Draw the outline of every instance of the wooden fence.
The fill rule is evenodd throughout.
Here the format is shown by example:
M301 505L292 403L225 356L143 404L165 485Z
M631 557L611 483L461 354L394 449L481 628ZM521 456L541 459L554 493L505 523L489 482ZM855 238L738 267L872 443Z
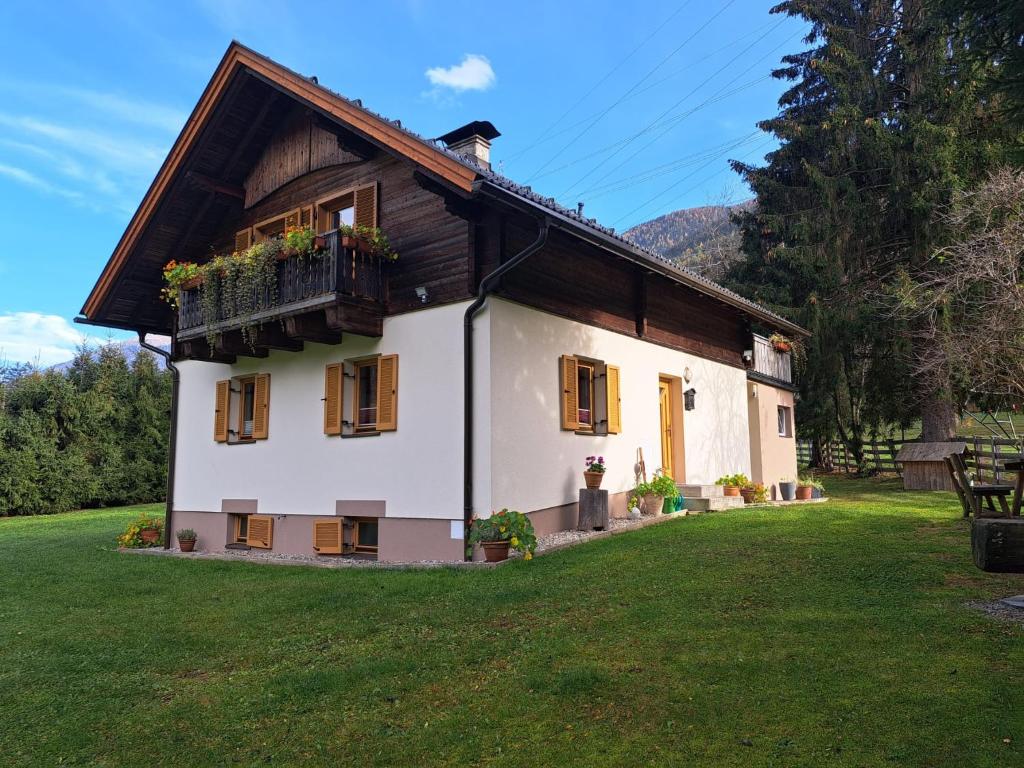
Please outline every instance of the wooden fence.
M973 436L963 436L956 439L967 443L967 464L979 481L987 482L1008 482L1014 473L1007 473L1002 468L1002 461L1022 456L1024 448L1020 442L1005 438ZM866 469L882 472L901 473L901 468L895 459L904 441L883 439L866 442L864 448ZM839 470L849 473L859 470L852 455L840 441L834 440L820 446L821 465L826 469ZM814 447L811 440L797 439L797 464L803 468L810 464Z

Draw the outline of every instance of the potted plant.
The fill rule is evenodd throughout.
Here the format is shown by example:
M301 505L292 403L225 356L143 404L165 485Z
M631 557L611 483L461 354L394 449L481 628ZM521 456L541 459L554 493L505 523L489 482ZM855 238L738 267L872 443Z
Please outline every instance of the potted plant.
M749 485L749 480L742 472L737 474L722 476L714 483L723 487L723 495L728 496L737 497L741 495L741 490L744 486Z
M790 352L792 348L792 342L782 334L774 333L769 337L769 341L775 351L785 353Z
M754 502L755 493L755 489L752 484L748 484L741 487L740 492L745 504L750 504Z
M176 535L179 545L180 550L183 552L191 552L194 550L197 539L196 533L193 529L185 528L177 531Z
M808 500L812 498L813 486L813 478L806 476L801 476L796 489L796 500Z
M532 523L526 515L517 511L511 511L506 508L498 512L493 512L489 518L473 517L470 533L470 544L479 543L483 549L486 562L499 562L508 558L509 549L513 549L522 552L525 560L531 560L536 546L536 537Z
M658 470L650 482L642 482L635 488L634 496L643 499L644 507L647 514L657 516L665 513L665 501L673 501L679 494L678 488L673 479L664 474L662 470Z
M124 533L117 538L118 545L125 548L143 548L157 546L161 541L163 521L159 518L145 514L142 514L128 525Z
M824 498L825 489L824 484L820 481L816 479L811 480L812 491L811 498Z
M588 489L596 489L600 487L606 468L603 456L590 456L585 459L585 464L587 468L584 472L585 484Z
M783 500L788 501L793 501L796 497L796 491L797 485L796 481L789 478L783 478L778 482L780 494Z

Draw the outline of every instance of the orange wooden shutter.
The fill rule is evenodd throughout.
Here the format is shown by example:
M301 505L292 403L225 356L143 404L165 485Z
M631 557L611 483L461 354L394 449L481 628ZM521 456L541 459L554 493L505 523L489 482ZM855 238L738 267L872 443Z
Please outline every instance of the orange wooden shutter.
M339 518L334 520L315 520L313 526L313 549L320 554L342 554L342 522Z
M578 412L578 373L577 360L568 354L560 357L561 421L561 429L566 430L579 430Z
M247 228L236 233L234 249L237 252L242 252L249 248L252 244L252 228Z
M377 184L374 183L354 190L354 223L356 227L377 228Z
M343 385L344 379L342 362L326 365L325 373L324 420L324 433L328 435L340 435L342 431L343 397Z
M300 226L301 218L301 209L297 209L285 215L285 233L292 229L296 229Z
M268 549L272 549L273 522L273 518L269 516L259 515L248 515L247 543L250 547L254 547Z
M221 380L216 382L215 395L214 439L218 442L227 442L228 438L229 413L230 395L230 380Z
M305 228L313 226L313 206L307 206L301 209L300 218L300 226Z
M268 438L269 422L269 402L270 374L257 374L255 377L253 398L254 406L252 439L264 439Z
M617 434L621 432L620 372L617 366L606 365L606 394L607 416L607 430L609 434Z
M378 359L377 431L392 431L397 429L397 397L398 375L398 355L384 355Z

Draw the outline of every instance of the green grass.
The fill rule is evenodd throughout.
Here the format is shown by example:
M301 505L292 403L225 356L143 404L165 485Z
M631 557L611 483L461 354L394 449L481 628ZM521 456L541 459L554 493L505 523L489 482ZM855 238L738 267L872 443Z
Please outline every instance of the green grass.
M1024 630L967 608L964 603L1024 592L1024 577L983 574L970 562L968 530L951 495L901 492L893 481L832 479L828 486L837 500L823 506L739 511L684 519L493 570L378 571L321 569L124 555L112 550L113 537L139 508L0 520L0 765L425 765L994 766L1024 765Z

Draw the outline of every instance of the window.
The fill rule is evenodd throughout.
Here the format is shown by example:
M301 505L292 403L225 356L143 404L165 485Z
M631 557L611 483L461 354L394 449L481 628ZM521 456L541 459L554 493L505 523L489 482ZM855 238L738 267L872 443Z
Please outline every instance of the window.
M377 420L378 360L356 362L355 369L355 401L354 428L356 432L376 431Z
M234 522L232 542L239 544L246 544L248 535L248 515L233 515Z
M316 229L321 233L333 231L342 226L355 226L373 228L377 226L377 184L373 184L336 191L316 203Z
M620 368L602 361L567 355L560 357L559 373L561 388L561 428L584 434L619 434L621 426Z
M257 440L267 439L269 432L269 399L270 375L257 373L216 382L214 404L214 438L216 442L229 443L249 442Z
M354 205L346 205L331 211L330 216L330 229L337 229L342 226L352 227L354 223Z
M345 436L374 434L397 429L398 355L381 355L375 357L358 359L327 365L325 369L324 420L324 434ZM350 420L346 421L342 419L344 399L351 396Z
M239 379L239 390L240 402L237 434L239 439L252 439L255 404L255 376Z
M778 406L777 412L778 416L778 434L782 437L792 437L791 409L784 406Z
M595 369L593 364L580 361L577 365L578 395L577 410L578 429L582 431L594 431L594 377Z
M373 518L366 518L355 520L353 539L354 549L356 553L369 553L376 554L378 550L378 520Z

